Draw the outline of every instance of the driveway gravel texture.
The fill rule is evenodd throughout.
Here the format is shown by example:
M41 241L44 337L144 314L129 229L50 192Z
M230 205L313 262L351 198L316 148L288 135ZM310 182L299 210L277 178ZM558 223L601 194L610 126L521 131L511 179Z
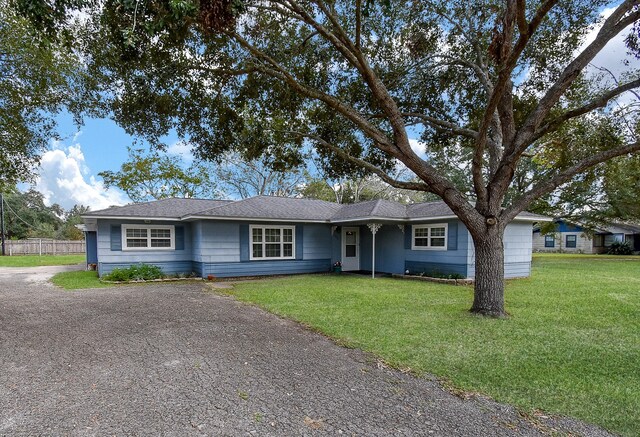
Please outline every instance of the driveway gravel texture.
M379 436L528 436L555 432L591 436L610 435L599 428L568 418L552 418L529 421L520 416L514 408L477 396L463 399L448 392L433 378L416 377L387 367L367 353L338 346L328 338L305 329L298 324L218 294L202 282L162 283L67 292L46 282L53 273L79 267L42 267L34 268L0 268L0 435L195 436L221 435L294 436L336 435Z

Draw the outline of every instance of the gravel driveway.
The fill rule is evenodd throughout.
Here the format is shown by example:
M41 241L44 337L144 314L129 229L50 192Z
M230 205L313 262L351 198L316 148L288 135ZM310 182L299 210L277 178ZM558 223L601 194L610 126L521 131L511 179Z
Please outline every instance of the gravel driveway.
M539 435L550 427L585 435L609 435L602 431L570 419L555 419L538 428L521 418L512 408L479 398L463 400L443 390L439 384L383 367L370 355L337 346L332 341L258 309L210 292L203 283L173 283L68 292L55 288L45 280L59 268L0 269L0 435L152 435L175 436L198 435L367 435L511 436L520 435Z

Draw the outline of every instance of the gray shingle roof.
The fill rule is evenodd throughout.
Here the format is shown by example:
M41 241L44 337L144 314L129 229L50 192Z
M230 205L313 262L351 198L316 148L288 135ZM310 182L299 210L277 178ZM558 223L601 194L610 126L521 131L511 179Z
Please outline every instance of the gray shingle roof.
M602 233L620 233L631 234L640 233L640 226L632 224L624 223L612 223L608 225L603 227Z
M532 219L532 221L540 220L543 221L549 221L550 217L530 212L526 211L522 211L516 216L519 218L525 218Z
M406 209L405 205L399 203L386 200L380 199L344 205L331 217L331 221L336 222L361 218L377 217L380 218L405 219L406 215Z
M88 217L92 216L135 217L160 218L180 218L184 215L227 204L231 202L226 200L208 200L188 198L168 198L155 201L108 208L101 210L89 212L83 215Z
M454 215L451 209L442 201L432 201L434 202L429 202L407 205L407 218L411 219L450 216Z
M168 218L172 219L205 218L245 219L295 221L319 221L337 223L371 219L413 220L455 216L450 208L442 201L405 205L395 202L381 199L343 205L322 200L265 196L258 196L238 201L172 198L149 202L109 208L84 214L84 217ZM535 213L523 212L517 217L530 219L534 221L548 219Z
M335 203L312 199L307 199L265 196L257 196L239 201L233 202L217 207L191 214L186 214L201 217L210 217L266 219L323 221L327 221L340 209L341 205Z

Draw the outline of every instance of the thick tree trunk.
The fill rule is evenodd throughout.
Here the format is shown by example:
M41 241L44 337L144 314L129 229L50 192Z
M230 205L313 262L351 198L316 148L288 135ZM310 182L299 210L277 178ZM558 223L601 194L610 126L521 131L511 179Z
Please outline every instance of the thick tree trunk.
M475 280L473 305L470 312L492 317L505 317L506 313L504 309L504 262L503 229L499 226L487 226L486 231L480 235L473 236L475 251Z

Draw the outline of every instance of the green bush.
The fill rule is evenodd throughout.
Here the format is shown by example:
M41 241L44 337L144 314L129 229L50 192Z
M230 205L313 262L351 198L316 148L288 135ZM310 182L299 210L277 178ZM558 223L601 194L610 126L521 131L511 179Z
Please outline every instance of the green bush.
M431 271L424 271L416 273L407 273L423 277L428 277L442 279L466 279L466 276L456 273L445 273L440 271L436 269Z
M608 251L608 254L615 255L632 255L633 251L629 244L626 242L622 242L616 241L611 244L611 245Z
M146 264L139 264L137 265L133 265L127 268L114 268L110 274L103 276L103 279L110 281L122 282L138 280L151 280L164 278L165 276L160 267Z

